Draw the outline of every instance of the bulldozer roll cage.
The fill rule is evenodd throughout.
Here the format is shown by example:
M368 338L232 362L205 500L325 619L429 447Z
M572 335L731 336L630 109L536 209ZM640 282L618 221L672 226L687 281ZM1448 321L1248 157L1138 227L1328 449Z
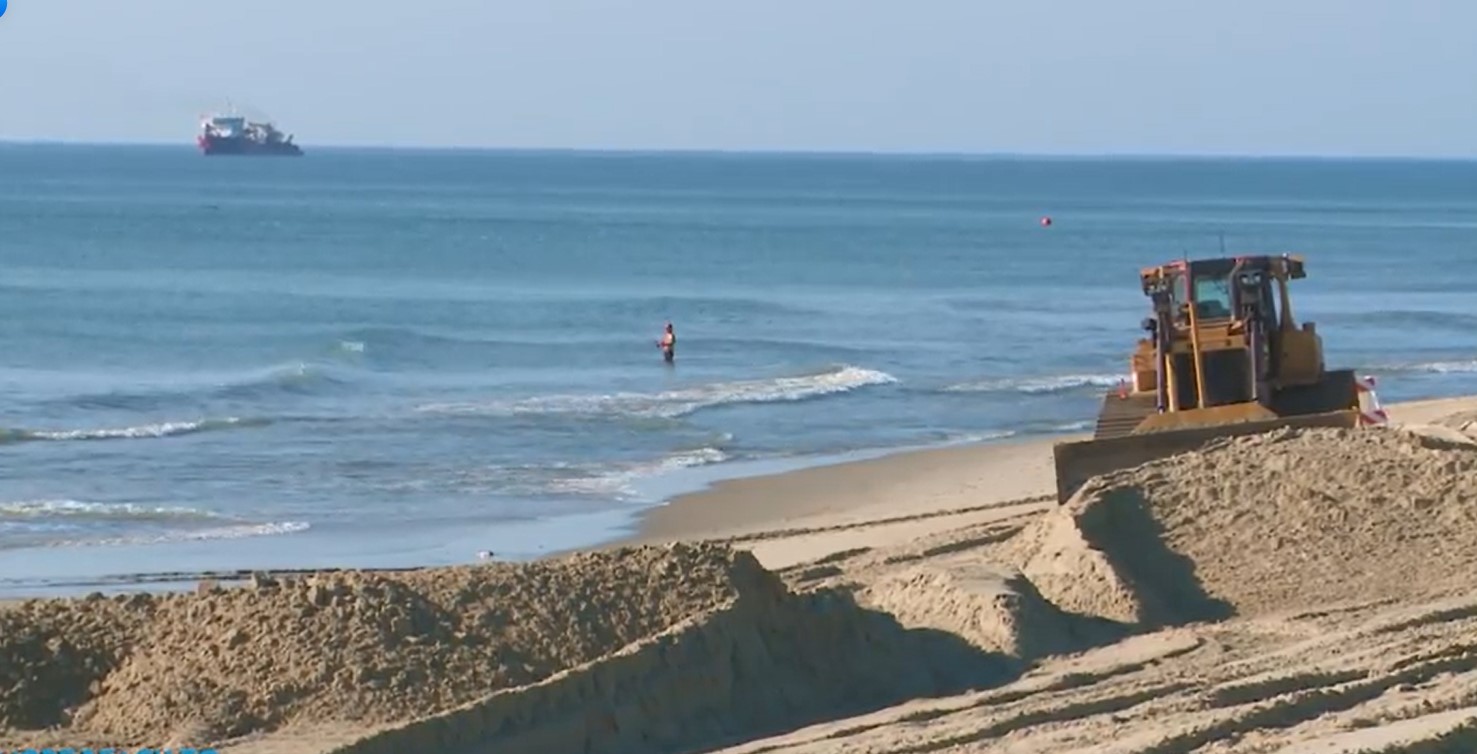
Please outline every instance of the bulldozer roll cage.
M1286 254L1179 260L1140 270L1141 290L1150 302L1150 315L1141 322L1145 334L1129 357L1129 376L1123 389L1105 393L1092 440L1060 444L1054 449L1059 502L1064 502L1087 478L1195 448L1220 437L1258 433L1286 426L1359 426L1359 397L1353 371L1325 369L1321 337L1312 321L1299 324L1294 317L1289 282L1307 277L1303 258Z

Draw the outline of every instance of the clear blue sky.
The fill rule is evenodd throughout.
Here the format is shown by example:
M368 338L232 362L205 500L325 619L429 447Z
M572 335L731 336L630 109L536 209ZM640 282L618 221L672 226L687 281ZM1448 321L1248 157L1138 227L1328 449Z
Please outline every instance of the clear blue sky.
M271 116L303 144L445 146L1099 153L1321 154L1477 156L1477 0L604 0L12 0L0 24L0 139L190 142L199 113L229 99Z

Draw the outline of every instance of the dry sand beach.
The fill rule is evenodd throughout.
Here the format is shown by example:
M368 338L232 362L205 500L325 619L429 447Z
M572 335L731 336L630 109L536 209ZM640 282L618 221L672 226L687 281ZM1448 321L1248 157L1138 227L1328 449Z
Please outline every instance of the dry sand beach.
M724 483L652 511L638 537L606 548L525 564L490 564L400 573L357 572L258 577L243 586L203 587L194 594L26 601L0 613L0 749L24 745L215 745L223 752L792 752L1424 752L1477 750L1477 405L1476 398L1392 405L1390 428L1285 432L1233 440L1095 480L1065 506L1054 505L1049 442L956 447Z

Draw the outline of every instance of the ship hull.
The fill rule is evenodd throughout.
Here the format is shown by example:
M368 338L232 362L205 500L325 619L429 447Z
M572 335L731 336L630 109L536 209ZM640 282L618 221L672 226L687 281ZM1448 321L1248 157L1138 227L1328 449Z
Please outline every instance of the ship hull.
M202 153L207 156L302 156L302 150L294 144L284 142L274 143L264 143L245 138L230 138L202 136L196 141Z

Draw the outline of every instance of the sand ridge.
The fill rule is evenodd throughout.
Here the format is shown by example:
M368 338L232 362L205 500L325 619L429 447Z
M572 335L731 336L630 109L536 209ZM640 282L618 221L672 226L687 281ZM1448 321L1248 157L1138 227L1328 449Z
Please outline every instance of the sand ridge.
M630 706L620 715L665 722L640 729L643 745L661 739L674 751L824 717L874 709L911 698L998 684L1020 669L1013 658L983 650L946 632L910 629L888 614L866 609L844 592L821 589L797 596L745 551L702 543L622 548L524 564L494 564L399 573L341 572L289 579L258 578L238 589L203 588L194 594L29 601L0 613L8 629L0 638L10 692L0 699L0 748L43 745L201 745L350 720L375 734L349 751L397 750L385 741L425 742L423 727L396 724L459 714L459 721L495 715L502 751L545 751L549 741L627 743L639 725L607 721L605 710ZM657 711L662 706L699 717L685 721Z
M969 558L912 567L882 578L860 590L859 599L865 604L897 617L904 625L933 628L955 634L981 649L1028 661L1052 655L1067 654L1122 636L1115 626L1089 617L1070 614L1044 599L1032 583L1015 569L1005 565Z
M1403 430L1288 430L1216 442L1201 449L1094 479L1066 504L1029 526L1010 550L1010 557L1049 599L1065 607L1118 620L1157 625L1301 608L1311 604L1409 597L1471 584L1477 559L1477 447Z
M528 683L595 658L736 598L743 591L782 588L750 555L714 545L677 545L575 555L558 561L464 567L395 574L345 572L280 580L258 579L246 587L195 594L76 600L32 600L0 613L0 679L0 727L32 730L60 724L116 742L156 745L161 732L184 729L198 744L304 721L347 717L367 723L407 719L444 709L501 688Z

